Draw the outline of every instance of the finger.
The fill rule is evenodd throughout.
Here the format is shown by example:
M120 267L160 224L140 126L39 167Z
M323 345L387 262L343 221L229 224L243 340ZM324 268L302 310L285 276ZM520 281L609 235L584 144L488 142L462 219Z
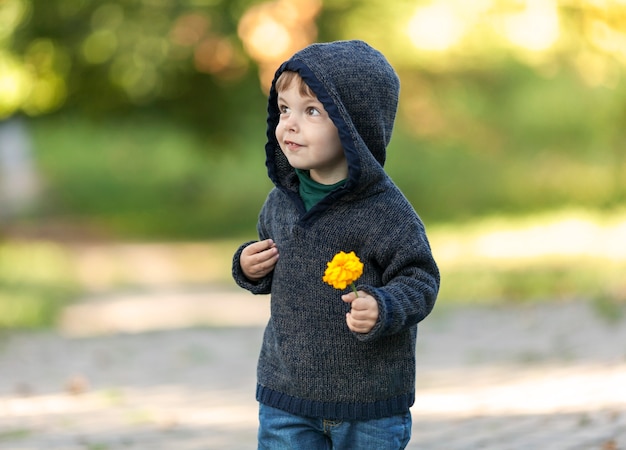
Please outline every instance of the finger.
M356 328L362 327L365 323L369 322L364 318L354 314L353 312L349 312L348 314L347 312L347 317L350 325L351 325Z
M261 245L261 251L271 249L276 247L276 245L272 239L267 239L259 243L263 245Z
M276 246L272 239L265 239L267 240L252 243L243 250L246 254L251 255L262 253L264 251L275 247Z
M262 264L269 263L273 260L278 256L278 250L274 247L267 249L253 255L252 257L255 264Z
M276 264L278 257L277 253L272 255L266 255L266 256L259 264L264 267L263 268L267 269L272 267Z
M357 310L353 309L351 311L351 315L354 323L359 323L367 320L371 317L370 316L366 310Z
M346 322L348 327L351 331L355 331L353 322L352 318L351 313L346 313Z
M375 320L378 316L378 310L367 305L359 307L354 307L354 302L351 311L356 320L370 320L374 319Z
M347 303L352 303L355 299L356 301L356 297L353 291L349 293L345 294L341 297L343 301Z
M355 297L352 302L351 306L353 310L357 310L360 311L369 309L369 302L363 297Z
M346 321L349 329L354 332L361 333L366 333L370 331L373 326L371 322L362 320L356 320L354 316L350 313L347 313L346 317Z
M269 259L255 265L255 270L260 274L265 274L271 271L275 265L275 261Z

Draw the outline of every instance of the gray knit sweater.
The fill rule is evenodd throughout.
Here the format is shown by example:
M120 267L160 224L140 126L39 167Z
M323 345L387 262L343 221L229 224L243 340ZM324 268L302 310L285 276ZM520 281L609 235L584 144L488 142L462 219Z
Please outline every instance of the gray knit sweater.
M433 309L439 286L439 274L421 221L411 205L382 169L395 118L399 89L398 77L383 55L360 40L309 45L278 68L276 78L284 70L296 70L316 94L337 127L348 162L348 180L307 212L298 193L298 178L282 153L273 133L279 118L276 92L272 84L268 105L266 160L269 176L276 186L269 194L259 216L258 229L259 239L273 238L281 255L272 274L257 282L252 282L243 275L239 262L244 243L233 257L233 276L238 285L256 294L271 294L271 317L266 328L258 364L257 399L264 404L299 415L339 420L363 420L405 413L413 403L415 395L415 344L418 324ZM327 262L340 250L356 253L364 264L364 271L356 287L371 294L379 304L379 320L368 334L353 333L348 329L345 316L350 306L341 300L342 293L322 281Z

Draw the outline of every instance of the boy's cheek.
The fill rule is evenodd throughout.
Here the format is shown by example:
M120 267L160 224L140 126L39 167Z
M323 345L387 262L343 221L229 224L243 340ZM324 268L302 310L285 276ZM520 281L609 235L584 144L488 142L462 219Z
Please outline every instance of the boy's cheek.
M281 137L283 133L283 127L280 122L277 125L274 133L276 138L279 142L281 141Z

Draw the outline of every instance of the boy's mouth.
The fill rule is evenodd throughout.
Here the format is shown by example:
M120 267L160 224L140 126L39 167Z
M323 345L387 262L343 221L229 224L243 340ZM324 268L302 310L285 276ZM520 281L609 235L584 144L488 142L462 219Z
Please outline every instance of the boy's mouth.
M285 147L291 150L295 150L302 147L302 145L292 141L284 141L284 143Z

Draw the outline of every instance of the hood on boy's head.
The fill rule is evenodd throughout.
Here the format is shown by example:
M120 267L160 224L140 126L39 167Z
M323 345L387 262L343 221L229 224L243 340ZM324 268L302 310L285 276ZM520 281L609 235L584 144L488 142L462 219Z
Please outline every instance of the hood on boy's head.
M340 41L336 42L313 44L299 51L279 67L271 87L268 102L267 136L268 140L266 147L269 176L276 182L276 178L281 178L288 165L280 150L274 134L279 118L275 85L276 80L282 72L289 70L297 72L317 96L338 129L348 162L350 179L357 178L363 171L376 170L371 167L371 154L380 166L384 165L386 157L386 148L390 141L396 113L399 93L399 80L394 70L382 54L362 41Z

